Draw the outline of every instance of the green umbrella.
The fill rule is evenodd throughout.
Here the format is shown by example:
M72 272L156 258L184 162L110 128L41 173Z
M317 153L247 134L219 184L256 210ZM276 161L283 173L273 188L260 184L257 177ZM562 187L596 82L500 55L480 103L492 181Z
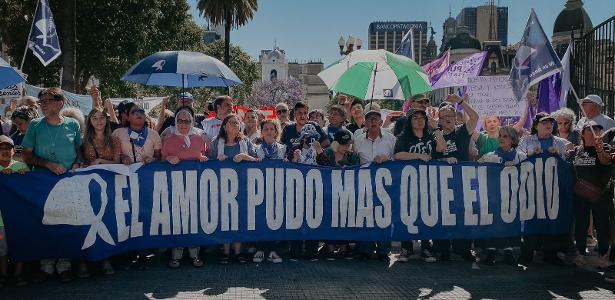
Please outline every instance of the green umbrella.
M362 99L393 99L404 100L416 95L432 91L428 77L417 63L407 57L394 54L385 50L357 50L352 52L343 59L317 74L331 90L353 96Z

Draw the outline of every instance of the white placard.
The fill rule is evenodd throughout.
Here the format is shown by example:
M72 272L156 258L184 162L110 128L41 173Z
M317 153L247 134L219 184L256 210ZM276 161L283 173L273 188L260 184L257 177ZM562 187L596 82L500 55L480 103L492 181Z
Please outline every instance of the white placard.
M513 119L515 120L522 115L526 108L527 102L523 101L517 101L514 96L511 85L509 80L509 76L474 76L468 78L468 87L469 103L472 107L479 115L481 120L487 116L499 116L503 125L511 125Z

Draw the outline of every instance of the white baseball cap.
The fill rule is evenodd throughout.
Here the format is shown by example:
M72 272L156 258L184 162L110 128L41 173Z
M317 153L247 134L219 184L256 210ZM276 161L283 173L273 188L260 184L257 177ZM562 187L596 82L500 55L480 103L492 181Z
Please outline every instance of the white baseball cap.
M581 104L585 102L590 102L600 105L598 106L603 106L603 102L600 96L593 94L589 95L587 95L587 96L579 101L579 104Z

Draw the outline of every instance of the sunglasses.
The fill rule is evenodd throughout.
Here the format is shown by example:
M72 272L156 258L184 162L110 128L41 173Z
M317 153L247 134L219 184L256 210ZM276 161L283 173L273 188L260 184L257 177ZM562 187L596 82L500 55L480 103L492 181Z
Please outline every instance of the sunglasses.
M281 110L276 110L277 114L283 114L288 113L288 110L286 109L279 109Z
M134 109L136 110L132 110L131 109L130 114L135 115L143 115L145 114L145 110L141 109Z

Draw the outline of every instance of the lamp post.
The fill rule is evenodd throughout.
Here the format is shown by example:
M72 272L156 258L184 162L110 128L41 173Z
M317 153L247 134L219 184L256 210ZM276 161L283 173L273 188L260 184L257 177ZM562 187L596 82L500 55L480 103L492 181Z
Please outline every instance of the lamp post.
M338 45L340 50L340 55L344 56L350 54L354 50L355 45L357 50L362 48L362 41L360 38L356 38L350 35L346 41L341 35L338 41Z

